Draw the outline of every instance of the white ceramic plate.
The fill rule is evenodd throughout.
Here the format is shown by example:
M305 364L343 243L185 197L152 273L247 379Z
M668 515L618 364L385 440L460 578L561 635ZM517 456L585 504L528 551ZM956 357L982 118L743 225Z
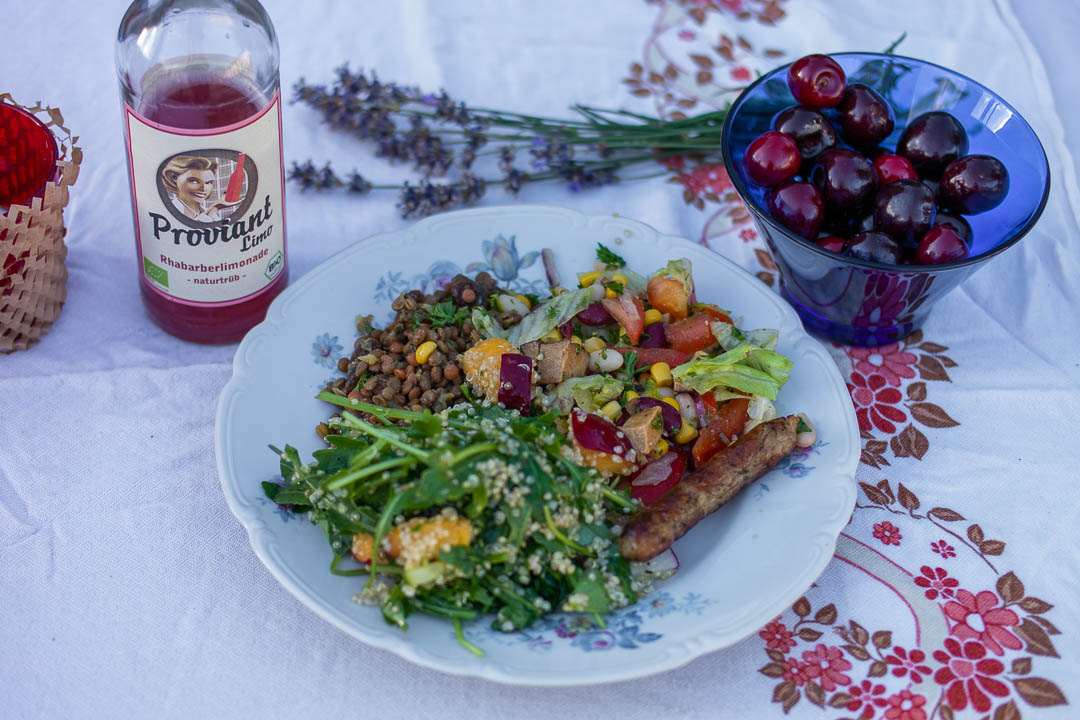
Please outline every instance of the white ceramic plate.
M834 362L820 343L805 334L794 312L754 277L706 248L621 217L584 215L560 208L517 206L455 212L424 220L406 230L374 236L335 255L297 281L273 302L266 319L246 336L235 355L233 376L220 396L216 432L217 458L223 489L233 512L248 530L254 551L282 585L321 617L364 642L440 671L526 685L578 685L636 678L680 666L698 656L731 645L754 632L791 604L822 572L853 509L860 440L850 398ZM591 268L598 240L625 257L630 267L644 274L679 256L692 259L698 298L732 310L746 328L780 328L779 350L794 361L794 369L777 402L780 414L806 411L817 426L818 444L789 458L674 545L682 565L677 574L635 605L607 616L604 629L585 616L555 615L525 632L507 635L491 630L483 619L465 627L468 638L487 652L478 659L458 645L450 622L415 614L406 633L386 624L377 608L361 606L352 600L364 579L334 576L327 570L331 554L322 529L282 511L264 497L260 483L278 477L278 459L266 445L292 443L306 459L322 445L313 430L332 410L313 396L336 373L336 359L351 352L355 338L354 316L371 313L382 323L391 318L390 301L403 290L420 287L426 292L459 272L489 271L505 286L523 291L546 292L540 249L553 249L564 284Z

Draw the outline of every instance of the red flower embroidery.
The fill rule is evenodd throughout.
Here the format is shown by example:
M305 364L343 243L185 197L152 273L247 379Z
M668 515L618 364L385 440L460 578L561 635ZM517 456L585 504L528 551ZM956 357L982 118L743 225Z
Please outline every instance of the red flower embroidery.
M793 638L793 633L778 619L766 625L764 629L759 632L759 636L766 641L766 648L778 650L786 654L796 643Z
M947 572L942 568L933 569L928 566L922 566L921 570L922 576L914 578L915 584L926 589L925 595L926 599L935 600L939 594L945 597L950 597L954 596L954 589L960 584L957 580L948 576Z
M733 186L722 164L697 165L689 174L681 174L677 177L693 194L699 195L706 191L710 191L719 194Z
M755 230L751 228L745 228L739 232L739 237L745 242L750 242L757 238L757 234Z
M847 385L855 406L860 430L869 432L874 426L883 433L892 434L898 430L894 424L906 421L906 414L896 406L903 400L899 389L887 386L887 380L880 374L865 376L854 370L850 376L851 382Z
M873 536L878 539L885 545L894 545L899 546L902 538L898 528L888 521L884 521L873 526Z
M677 34L678 37L683 40L693 40L696 36L694 32L689 30L680 30Z
M926 657L925 653L917 648L909 651L897 645L893 650L893 653L885 658L886 663L895 666L892 670L892 674L897 677L901 677L909 673L913 683L921 683L924 676L930 676L931 668L924 664Z
M961 640L978 640L984 644L986 648L998 655L1003 655L1002 646L1013 650L1022 648L1022 642L1006 628L1017 624L1019 620L1015 612L1004 607L998 607L998 597L993 591L982 591L975 595L968 591L962 589L956 592L956 601L946 602L944 609L945 615L957 623L952 629L951 633Z
M809 667L808 671L812 677L819 678L821 686L827 691L831 691L841 685L848 685L852 680L841 672L850 669L853 665L844 658L841 650L836 647L829 647L820 643L814 650L804 652L802 656Z
M817 669L794 658L788 658L783 665L783 680L794 683L800 687L804 685L818 675L813 671Z
M856 370L866 376L879 373L891 385L900 386L900 378L913 378L917 375L913 367L919 358L914 354L909 352L900 351L898 342L889 345L873 348L848 348L847 352Z
M675 155L658 159L658 162L666 168L673 171L682 169L685 167L686 163L685 157L681 155Z
M888 699L889 706L883 716L888 720L926 720L927 715L922 708L926 702L926 698L917 694L913 694L906 689Z
M732 69L730 73L733 79L744 82L750 80L751 76L750 70L744 66L739 66Z
M852 320L853 325L859 327L874 327L878 325L892 325L898 323L898 318L908 307L905 295L908 290L908 281L883 273L874 273L868 278L863 302L857 314Z
M947 543L943 538L941 541L931 543L931 548L933 552L941 555L943 559L945 559L956 556L955 548Z
M851 685L846 691L853 699L844 707L851 712L858 712L861 707L862 712L858 715L859 720L870 720L876 712L875 708L881 708L887 706L887 700L883 697L886 689L884 685L874 684L869 680L863 680L860 685Z
M996 659L986 658L986 649L980 642L970 641L963 644L950 637L944 641L945 650L935 650L933 658L944 665L936 671L933 677L936 682L947 687L945 693L952 710L963 710L969 702L977 712L984 713L991 709L992 703L987 694L1005 698L1009 693L1008 686L992 677L1004 672L1004 665Z

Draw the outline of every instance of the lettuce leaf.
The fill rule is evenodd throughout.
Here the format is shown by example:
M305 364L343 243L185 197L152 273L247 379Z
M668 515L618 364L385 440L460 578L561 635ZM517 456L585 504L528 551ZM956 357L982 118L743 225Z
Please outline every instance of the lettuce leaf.
M473 325L480 334L485 338L506 338L507 334L491 316L486 310L479 308L473 308L471 315L471 320Z
M592 288L582 288L562 293L541 304L523 318L519 323L508 330L505 336L510 343L519 347L524 344L539 339L571 319L592 303Z
M596 412L606 403L618 397L624 389L624 383L613 378L602 375L587 375L589 376L569 378L558 384L556 388L556 398L565 401L572 399L576 405L587 412ZM567 406L566 410L567 414L571 408ZM560 402L560 409L565 406Z
M770 400L776 400L780 388L789 377L792 365L790 360L777 352L747 343L743 343L715 357L704 357L679 366L672 370L673 377L701 394L717 387L724 387L762 396Z

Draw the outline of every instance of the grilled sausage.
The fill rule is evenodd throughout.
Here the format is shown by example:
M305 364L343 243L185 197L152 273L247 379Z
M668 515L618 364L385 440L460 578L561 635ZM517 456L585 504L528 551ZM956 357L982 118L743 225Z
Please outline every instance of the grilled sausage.
M641 510L631 518L621 535L618 544L621 556L632 561L648 561L665 550L698 522L736 496L738 492L771 469L795 448L798 420L797 416L788 416L769 421L756 426L730 446L718 453L703 466L684 478L657 502Z

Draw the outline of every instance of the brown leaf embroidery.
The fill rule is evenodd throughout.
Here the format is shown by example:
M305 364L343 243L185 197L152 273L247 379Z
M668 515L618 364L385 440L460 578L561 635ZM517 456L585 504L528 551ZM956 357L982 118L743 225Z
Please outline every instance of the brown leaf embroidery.
M654 71L651 71L648 76L648 80L652 83L657 84L661 84L664 82L664 78L661 74Z
M1038 614L1048 612L1054 606L1036 597L1024 597L1019 603L1021 608L1030 613Z
M913 418L920 423L929 427L938 428L956 427L959 423L952 419L945 410L933 403L913 403L908 406Z
M830 603L818 610L814 618L816 622L827 625L831 625L836 620L837 614L835 606Z
M887 479L883 479L878 483L876 487L888 496L891 504L895 499L889 482Z
M911 333L905 340L905 349L910 349L917 346L918 344L922 342L923 336L923 331L920 329Z
M1043 678L1027 677L1016 680L1014 684L1021 697L1030 704L1037 707L1043 707L1066 704L1066 699L1060 689L1052 682Z
M828 701L828 706L835 708L844 708L848 703L852 702L853 698L851 695L843 692L836 692Z
M783 666L777 662L772 662L759 669L759 672L768 677L777 678L782 677L784 670Z
M1030 619L1025 618L1021 625L1016 628L1016 632L1027 642L1027 650L1033 654L1037 655L1053 657L1060 657L1046 632L1037 624Z
M755 255L759 263L768 270L777 271L778 267L769 253L761 248L757 248L755 251Z
M974 524L967 529L967 536L973 543L980 544L984 539L984 535L980 525Z
M921 355L916 366L919 372L920 377L925 380L946 381L951 381L945 369L939 360L933 356L929 355Z
M1014 701L1009 701L1009 702L998 707L995 711L993 716L993 720L1022 720L1019 710Z
M696 73L695 78L697 85L705 85L713 81L713 75L710 71L702 70Z
M774 277L771 273L763 271L756 272L756 277L763 282L771 287L775 283Z
M1006 545L1003 541L995 540L988 540L979 544L979 549L982 554L995 556L1002 554Z
M1010 603L1017 602L1024 598L1025 590L1022 583L1013 572L1010 571L999 577L996 584L996 588L998 593L1006 603Z
M907 385L907 394L909 399L916 402L924 400L927 396L926 386L926 382L915 382Z
M679 73L677 68L673 64L669 64L665 67L664 74L665 78L669 80L673 80L677 78Z
M1040 616L1032 616L1031 619L1038 623L1046 630L1049 635L1058 635L1062 633L1057 629L1055 625L1045 618Z
M887 631L876 631L871 637L874 646L880 649L884 649L891 646L891 632Z
M888 667L886 662L878 660L872 663L868 671L868 677L879 677L886 674Z
M865 646L869 640L869 634L863 627L853 620L848 622L849 624L852 636L855 642Z
M935 507L930 510L928 514L941 520L948 522L960 521L965 519L962 515L948 508L940 507Z
M939 345L932 342L925 342L918 345L918 349L920 349L930 353L939 353L948 349L948 347Z
M652 95L652 91L646 88L638 88L631 91L631 94L638 97L647 97Z
M1024 657L1022 658L1017 658L1013 660L1011 668L1013 673L1019 675L1026 675L1031 671L1032 663L1032 659L1029 657Z
M783 702L797 692L795 683L791 681L787 681L777 685L774 689L772 700L775 702Z
M702 69L711 69L714 65L713 60L707 56L699 54L690 54L690 58Z
M898 485L898 498L901 505L908 510L914 511L920 507L920 503L917 497L900 482Z
M861 661L868 661L871 657L866 649L858 645L850 644L844 646L844 649L857 659Z
M770 659L778 663L783 663L786 659L785 653L775 649L766 649L766 653Z
M914 457L920 461L929 449L929 442L925 435L910 423L901 432L890 439L890 446L897 457Z
M792 609L799 617L806 617L811 612L811 605L804 595L803 597L801 597L793 604Z
M807 699L811 702L820 707L824 708L825 695L821 686L817 682L811 681L807 683L805 690Z
M865 482L860 482L859 485L868 499L873 503L885 506L891 504L892 500L883 492L877 488Z
M944 367L949 368L956 367L957 363L949 357L943 355L939 355L938 358L941 362Z
M951 707L946 704L942 704L939 708L939 713L942 719L943 720L954 720L954 713Z
M798 632L798 637L803 640L810 642L813 642L819 639L823 633L808 627L803 627Z

